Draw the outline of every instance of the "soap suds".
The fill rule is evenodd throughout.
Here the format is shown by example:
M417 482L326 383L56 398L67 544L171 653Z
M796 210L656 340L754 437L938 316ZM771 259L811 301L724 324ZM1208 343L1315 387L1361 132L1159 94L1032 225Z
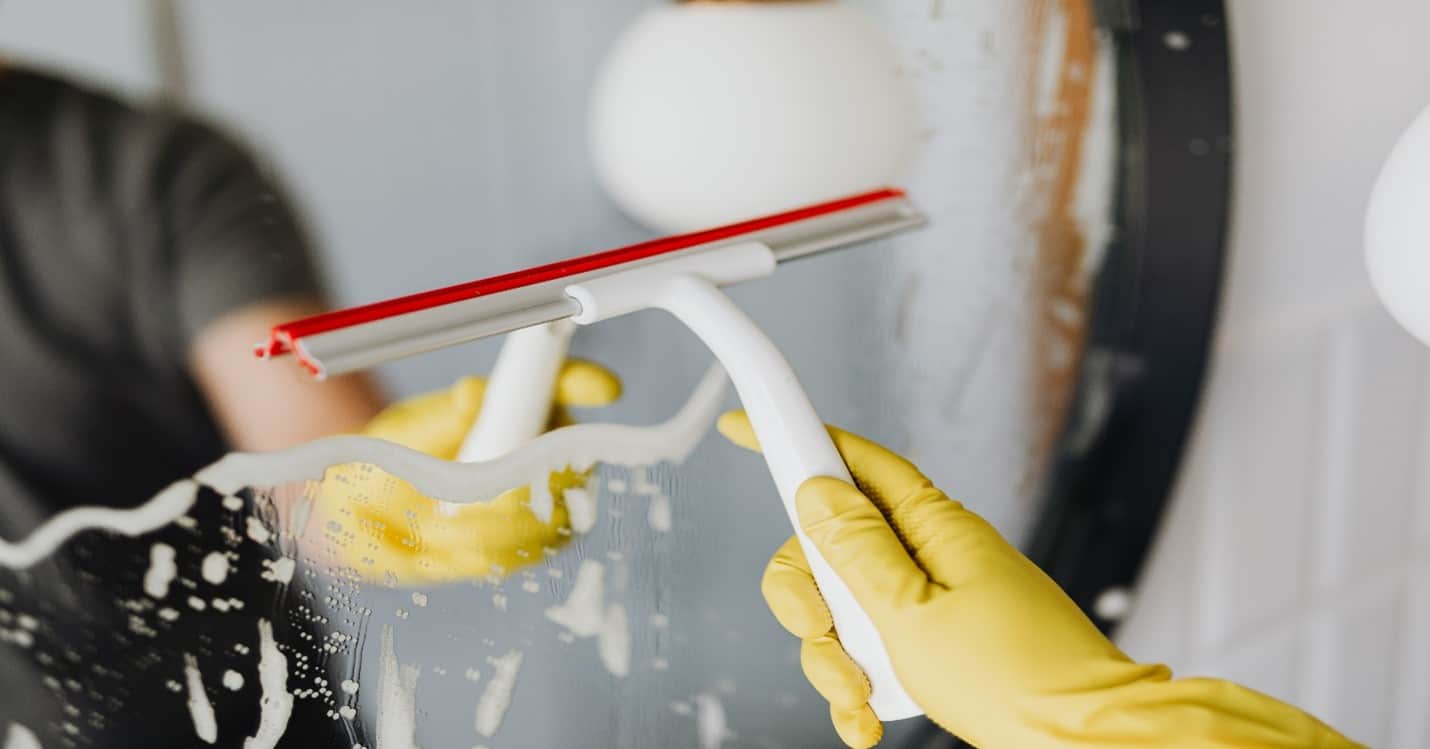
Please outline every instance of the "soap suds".
M236 691L241 690L245 682L244 677L235 670L229 669L223 674L222 681L223 686L231 691Z
M603 664L610 673L618 678L628 676L630 667L631 637L626 610L622 604L612 604L607 610L601 628L597 644L598 654Z
M0 541L0 565L24 569L47 557L74 534L89 530L104 530L135 537L170 524L191 509L200 483L228 496L250 486L272 486L321 479L329 466L367 462L403 479L424 495L441 501L468 503L488 501L513 487L528 484L530 477L572 467L584 469L598 463L628 466L684 461L703 439L723 403L728 380L720 366L712 365L681 409L666 422L649 426L594 423L573 425L544 434L523 447L494 460L480 463L455 463L383 440L357 436L328 437L280 451L257 453L231 453L197 472L194 478L176 482L137 508L80 507L58 513L20 542ZM265 544L270 532L252 517L247 527L250 538Z
M487 659L493 670L492 675L479 699L475 713L475 730L484 737L491 738L498 731L511 702L524 655L521 650L512 650L502 656Z
M244 749L274 749L286 730L292 712L294 699L287 689L288 668L286 658L278 648L274 639L271 622L261 618L258 623L260 638L260 653L258 669L261 689L259 725L254 735L245 741Z
M545 475L568 468L585 469L597 463L625 466L641 466L664 462L683 462L704 437L723 403L728 380L719 365L712 365L681 409L669 421L649 426L595 423L574 425L543 434L524 446L491 461L468 463L447 461L383 440L357 436L339 436L320 439L284 450L260 453L232 453L196 473L195 479L219 491L231 492L253 485L271 486L320 479L329 466L357 463L373 464L409 483L418 492L437 500L462 504L489 501L514 487L527 485L532 475Z
M600 633L604 618L604 564L588 559L582 561L577 571L575 580L565 603L546 609L545 617L581 638L593 637Z
M226 579L229 569L228 557L222 552L215 551L208 554L203 560L201 568L201 576L210 583L216 585L222 584Z
M590 492L584 489L572 487L565 490L563 494L567 506L569 523L573 532L580 534L585 534L594 528L598 517L596 501Z
M429 599L427 594L422 592L415 591L410 595L414 605L418 607L425 607L428 605Z
M156 599L162 599L167 595L170 585L177 576L176 555L175 549L170 545L160 542L152 544L150 551L150 563L143 580L143 590L150 596Z
M270 540L272 535L270 530L257 517L249 516L246 520L246 535L255 542L261 544L266 544Z
M565 602L544 611L546 618L564 628L568 639L597 637L597 653L609 673L617 677L629 675L631 643L631 636L627 613L622 604L606 605L605 567L602 563L588 559L582 561L577 571L575 580Z
M417 666L401 664L396 656L393 627L389 624L383 624L381 637L379 701L376 738L376 748L411 749L415 744L415 692L420 671Z
M358 693L359 689L359 683L349 679L344 679L341 683L340 687L343 692L350 695L354 695Z
M700 749L720 749L725 742L733 740L736 735L730 730L722 702L714 692L706 692L694 697L697 731Z
M295 568L295 560L287 557L282 557L275 559L262 561L263 570L259 575L265 580L284 584L291 583Z
M170 523L188 511L193 504L199 484L191 479L176 481L140 507L121 509L102 507L80 507L66 510L52 517L18 544L0 539L0 565L12 568L27 568L48 557L61 545L77 533L90 530L103 530L130 537L138 536L158 529Z
M215 711L205 691L196 658L187 652L184 656L185 666L185 675L188 693L187 704L194 726L196 735L207 744L214 744L217 738L217 727Z
M3 749L43 749L34 733L21 724L11 722L9 725Z
M650 528L659 533L665 533L670 531L672 527L672 512L670 499L663 494L658 493L650 497L647 520Z
M653 496L661 493L660 487L649 479L649 472L645 466L637 466L632 468L630 472L631 478L631 489L632 493L643 496Z
M531 511L541 523L550 523L554 510L554 498L550 488L550 478L544 474L529 484L529 493L528 504Z

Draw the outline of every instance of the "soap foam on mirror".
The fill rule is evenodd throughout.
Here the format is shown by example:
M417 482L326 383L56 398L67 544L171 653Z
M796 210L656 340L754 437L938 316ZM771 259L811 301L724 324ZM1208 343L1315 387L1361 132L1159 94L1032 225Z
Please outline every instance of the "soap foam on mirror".
M684 462L710 430L727 393L724 371L712 366L676 414L656 425L581 424L557 430L500 459L474 464L450 463L385 441L361 437L336 437L269 454L232 454L159 493L147 503L131 509L79 508L59 514L20 542L0 541L0 567L25 568L44 560L76 534L98 529L122 536L142 536L190 515L201 488L211 489L216 511L239 512L252 501L263 514L231 516L216 545L204 547L162 542L144 546L148 561L133 617L147 634L162 643L164 624L236 611L242 600L226 598L223 589L252 576L279 587L323 569L302 558L309 552L283 504L271 501L322 478L330 466L362 462L393 475L432 499L460 504L487 501L514 486L530 485L530 475L603 464L630 469L631 481L643 492L658 491L644 470L647 465ZM275 640L271 613L257 622L259 641L252 654L240 642L227 649L256 663L260 723L244 743L245 749L269 749L281 742L298 699L323 698L325 686L309 683L320 661L346 646L346 658L362 652L361 642ZM577 605L571 620L608 674L621 678L631 672L632 633L625 605L600 592L584 607L580 590L570 591ZM215 708L225 694L248 693L242 673L220 666L208 674L212 693L207 691L199 660L189 655L175 675L176 697L187 703L195 744L215 741L224 727ZM377 733L395 747L412 744L417 666L396 662L394 650L385 651L392 669L373 684ZM495 734L511 702L524 657L522 648L496 650L481 671L470 669L481 680L473 723L479 735ZM356 587L344 589L344 571L334 568L329 585L306 616L316 622L321 617L366 617L371 610L349 608ZM569 489L564 497L575 533L594 530L600 518L595 484L589 490ZM338 718L358 719L357 700L345 705L344 693L355 698L357 681L333 679L333 709ZM239 552L247 544L258 544L279 555L250 566ZM512 581L529 593L527 582L539 593L538 570ZM414 608L423 609L428 593L409 591ZM593 572L576 572L575 590L589 584ZM340 524L330 533L362 533L355 522L347 529ZM546 568L554 580L562 579L560 567ZM603 563L588 560L601 579Z
M682 463L703 439L724 399L727 381L723 368L713 364L682 407L671 419L657 425L641 426L598 423L573 425L542 435L527 445L497 459L479 463L453 463L383 440L359 436L330 437L279 451L263 453L232 453L196 473L193 480L179 480L145 503L134 508L80 507L60 512L20 542L0 539L0 565L23 570L46 558L73 535L87 530L105 530L127 536L138 536L175 522L192 507L200 483L228 497L249 486L272 486L321 479L329 467L354 463L370 464L404 480L425 495L439 501L460 504L488 501L513 487L528 485L530 477L573 467L584 470L598 463L638 467L665 462ZM156 557L156 578L146 589L157 599L167 593L166 566ZM257 543L267 543L272 531L257 518L249 517L245 533ZM578 512L583 527L592 520L584 504Z

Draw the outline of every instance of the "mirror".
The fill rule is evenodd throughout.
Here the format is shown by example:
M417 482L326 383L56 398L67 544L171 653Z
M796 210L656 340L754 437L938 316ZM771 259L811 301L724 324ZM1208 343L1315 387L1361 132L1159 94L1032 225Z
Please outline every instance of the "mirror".
M736 404L700 342L662 314L641 313L579 331L572 350L617 372L626 394L616 405L577 413L589 450L514 460L500 476L349 437L267 455L227 457L151 499L137 528L114 532L133 512L37 519L0 546L0 632L8 681L31 683L5 718L46 747L207 742L219 745L446 746L614 746L787 747L838 746L822 701L800 674L798 645L769 616L758 589L764 563L791 530L762 461L714 435L714 417ZM790 267L731 293L786 353L824 419L888 444L1015 540L1030 540L1083 374L1093 296L1113 239L1121 179L1119 53L1104 4L1072 0L897 3L849 0L892 46L915 101L913 146L900 182L931 219L926 230ZM379 3L122 4L119 43L88 45L89 30L60 24L60 5L12 0L0 6L0 41L20 59L54 63L138 95L163 94L241 134L280 174L310 226L337 304L360 304L649 238L603 191L587 155L587 106L598 68L619 35L655 2L477 4L449 1L414 9ZM397 397L432 391L491 368L495 340L396 362L379 373ZM612 438L598 424L636 425L656 439L647 459L595 460ZM924 720L889 724L889 746L931 740ZM91 497L100 506L133 508L146 497Z

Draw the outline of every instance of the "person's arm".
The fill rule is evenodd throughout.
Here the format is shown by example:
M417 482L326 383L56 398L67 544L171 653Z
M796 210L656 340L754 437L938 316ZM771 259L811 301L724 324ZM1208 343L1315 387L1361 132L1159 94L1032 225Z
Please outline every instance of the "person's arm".
M348 375L317 383L296 368L260 360L249 353L254 345L266 339L272 326L325 310L316 297L302 296L257 301L224 314L197 332L190 345L190 371L231 447L243 451L261 451L279 449L336 433L357 432L379 412L384 402L372 380L364 374Z
M266 340L272 326L327 310L310 243L288 199L247 151L223 135L199 123L176 119L166 132L160 151L149 159L155 180L150 194L164 241L142 250L172 291L161 318L165 353L197 386L230 448L251 451L276 450L327 435L357 431L382 409L383 400L370 378L360 374L314 383L294 368L261 361L252 355L254 345Z
M1350 749L1358 745L1297 708L1226 680L1174 677L1165 665L1134 663L1094 626L1062 589L980 517L943 494L908 461L861 437L834 429L829 430L858 487L826 476L807 480L796 493L801 527L874 621L903 686L934 722L982 749L1037 747L1064 749L1179 747L1202 749ZM802 640L801 663L810 682L831 703L831 718L841 738L852 747L871 747L881 739L882 726L868 705L869 683L841 647L800 545L793 538L776 553L765 573L761 588L779 623ZM736 444L758 450L752 427L741 412L722 416L719 430Z

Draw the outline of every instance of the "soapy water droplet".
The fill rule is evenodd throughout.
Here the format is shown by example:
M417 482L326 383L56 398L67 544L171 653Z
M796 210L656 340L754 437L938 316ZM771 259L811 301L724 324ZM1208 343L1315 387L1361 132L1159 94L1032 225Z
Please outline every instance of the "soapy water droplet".
M311 590L318 593L296 590L279 594L287 597L287 602L298 603L304 600L322 610L328 610L322 599L327 598L335 609L347 608L351 606L343 602L351 599L341 595L328 595L329 587L339 584L314 575L325 574L336 580L341 576L334 570L323 571L322 564L332 564L326 560L320 564L308 556L308 549L291 546L297 538L288 522L290 511L280 508L275 511L263 493L266 489L249 487L243 490L244 498L254 491L253 503L263 509L263 519L230 517L225 520L238 529L236 536L256 543L277 544L261 551L244 545L226 546L221 538L209 543L209 548L230 549L232 551L211 551L206 554L201 543L186 542L174 543L180 549L173 555L174 561L183 565L183 573L192 576L187 581L176 574L168 582L182 587L165 591L166 595L176 592L180 593L168 602L173 605L160 608L154 603L152 596L143 601L149 605L141 614L151 626L159 626L161 638L173 630L159 625L156 620L169 616L173 621L187 616L187 621L195 625L201 620L217 621L196 616L188 611L225 611L243 604L242 600L213 597L214 592L229 593L204 587L205 583L211 585L230 584L235 592L245 583L252 583L255 576L269 582L289 582L296 573L294 560L286 557L276 560L252 559L252 556L280 551L298 556L294 549L302 553L303 565L302 579L313 578ZM316 641L313 634L293 630L292 625L300 621L319 621L318 615L300 605L298 614L290 613L282 647L293 670L293 678L307 680L323 667L321 660L327 657L319 649L327 636L319 628ZM629 668L629 655L621 655L621 634L625 636L628 650L630 633L628 626L612 627L613 636L606 636L604 630L596 635L602 640L582 645L596 649L602 663L609 671L622 673ZM244 676L237 671L230 669L208 674L210 686L233 691L244 691ZM624 606L606 601L606 610L601 618L603 628L610 623L621 624L625 613ZM540 566L535 566L534 576L519 581L525 591L540 593ZM311 689L306 688L293 693L315 698L332 695L334 690L321 688ZM244 644L219 642L211 646L226 651L231 647L234 653L248 654L248 648ZM554 580L577 577L574 564L567 562L573 574L565 577L561 568L553 566L547 574ZM571 550L581 547L561 542L552 546L550 553L571 556ZM279 613L268 607L267 602L249 599L250 608L273 615ZM540 605L527 606L527 603L539 604L539 600L520 599L520 608L529 611L540 611ZM242 500L236 495L227 495L242 510L250 500ZM359 615L355 608L352 613L334 614L333 618L336 623L344 617ZM554 591L568 586L559 582L547 583ZM250 673L248 688L256 691L257 683ZM609 558L616 560L622 559L623 552L617 550ZM420 608L426 605L414 596L412 606ZM314 523L313 536L319 535L322 530L319 523ZM635 545L630 554L639 554L639 546ZM632 530L637 534L645 534L638 526ZM404 571L403 576L410 586L411 578ZM215 688L214 693L233 700ZM593 498L596 492L581 492ZM219 495L212 495L207 501L219 499ZM614 580L616 565L610 568ZM281 571L284 565L291 569L285 573ZM406 618L408 611L402 610L402 618ZM549 638L551 627L543 634ZM302 653L300 649L309 649L311 653ZM187 610L180 602L185 601L188 606ZM220 684L212 684L217 676ZM252 569L261 563L262 569ZM351 586L351 590L359 590L358 586ZM336 645L341 640L331 638ZM201 655L212 651L202 650ZM592 552L600 555L600 549ZM479 670L477 677L484 676ZM275 564L280 566L275 573ZM332 710L337 708L328 703Z
M1176 51L1183 51L1187 49L1191 46L1191 39L1185 32L1174 30L1165 33L1162 38L1164 45L1169 49Z
M647 515L648 524L651 529L658 533L668 533L672 528L672 511L670 499L663 494L656 494L651 497Z
M236 691L241 690L245 682L244 677L236 671L229 669L224 672L222 679L222 683L224 687L232 691Z
M208 582L215 585L221 585L227 577L229 570L229 563L228 558L224 552L214 551L205 556L201 565L201 576Z
M143 586L145 593L156 599L162 599L167 595L170 586L177 575L176 553L173 547L160 541L152 545L150 551L150 564L143 581Z
M246 518L246 535L255 542L261 544L266 544L271 540L272 534L270 530L264 525L262 521L255 517L250 516Z

